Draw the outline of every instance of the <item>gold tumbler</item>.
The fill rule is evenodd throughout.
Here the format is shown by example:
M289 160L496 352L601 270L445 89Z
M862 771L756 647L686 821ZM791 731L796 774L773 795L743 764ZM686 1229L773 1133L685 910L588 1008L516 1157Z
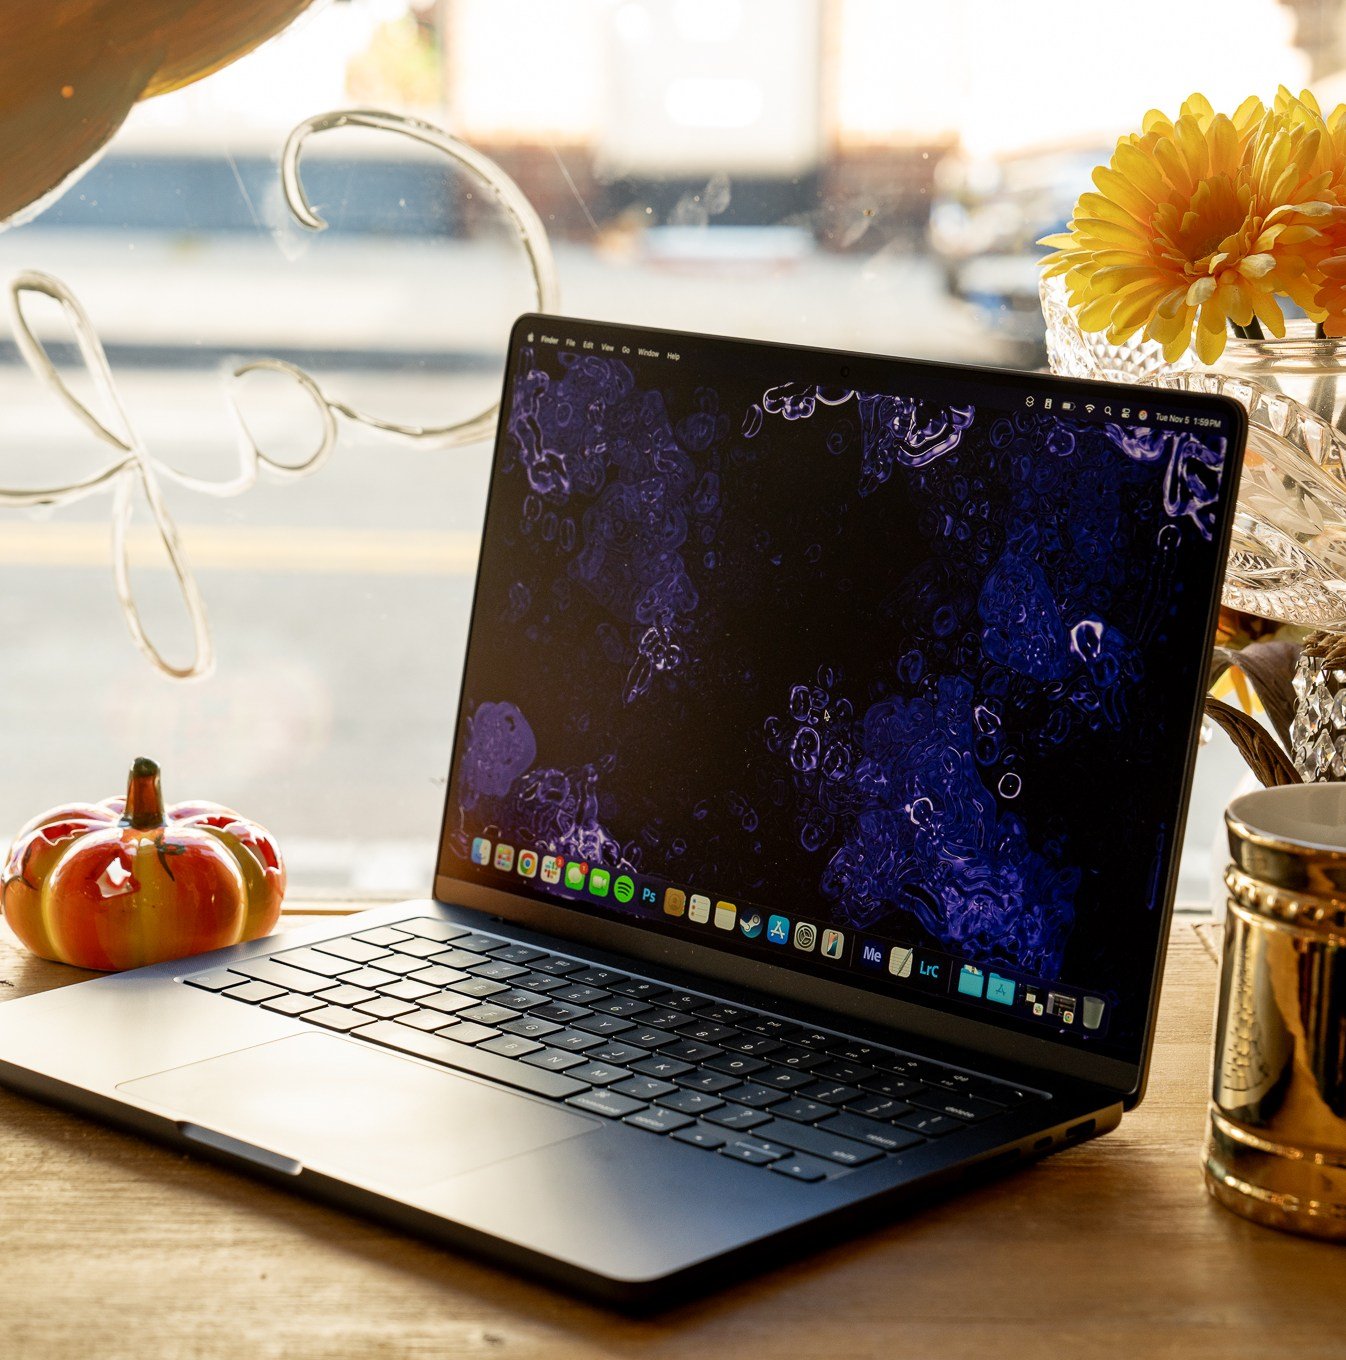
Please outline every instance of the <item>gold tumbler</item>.
M1213 1090L1203 1156L1205 1180L1211 1193L1221 1204L1261 1224L1346 1242L1346 785L1312 784L1261 790L1236 799L1225 812L1232 861L1225 879L1229 893L1213 1066Z

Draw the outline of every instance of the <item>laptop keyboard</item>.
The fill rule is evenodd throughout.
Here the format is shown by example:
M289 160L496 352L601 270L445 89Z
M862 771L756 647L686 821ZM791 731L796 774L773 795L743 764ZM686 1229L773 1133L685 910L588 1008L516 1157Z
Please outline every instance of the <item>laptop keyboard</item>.
M485 1078L806 1183L821 1181L988 1120L1030 1101L1047 1098L1040 1093L747 1007L435 919L411 919L183 978L183 983Z

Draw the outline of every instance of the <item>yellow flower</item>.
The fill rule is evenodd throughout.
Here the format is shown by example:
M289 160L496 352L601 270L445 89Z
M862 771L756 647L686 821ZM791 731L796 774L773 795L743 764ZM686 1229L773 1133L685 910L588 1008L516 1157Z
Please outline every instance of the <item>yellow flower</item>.
M1346 105L1338 105L1330 115L1324 116L1314 96L1306 89L1297 98L1282 86L1277 95L1274 106L1277 117L1287 123L1315 127L1320 131L1319 156L1313 171L1328 175L1328 183L1317 197L1335 206L1335 211L1325 214L1320 212L1312 224L1316 227L1310 247L1319 282L1311 314L1322 320L1325 334L1334 337L1346 336L1346 210L1346 125Z
M1215 112L1203 95L1191 96L1174 122L1158 112L1147 113L1141 134L1120 138L1109 165L1094 170L1095 192L1081 196L1068 231L1041 242L1055 249L1042 263L1047 274L1063 274L1082 329L1106 332L1110 342L1121 343L1139 333L1162 344L1166 360L1176 361L1194 339L1199 359L1212 363L1223 350L1229 323L1247 327L1254 317L1277 336L1285 334L1277 293L1314 313L1319 276L1312 253L1318 230L1310 221L1333 212L1333 205L1318 198L1331 176L1319 166L1324 132L1320 120L1269 115L1255 97L1245 101L1231 118Z

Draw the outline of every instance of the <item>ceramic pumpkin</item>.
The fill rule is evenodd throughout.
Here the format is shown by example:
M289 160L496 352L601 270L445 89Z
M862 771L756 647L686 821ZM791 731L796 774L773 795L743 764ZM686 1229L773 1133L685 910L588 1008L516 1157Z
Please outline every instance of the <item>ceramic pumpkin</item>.
M37 955L91 969L116 971L194 954L265 935L275 927L284 893L285 872L277 844L264 828L215 803L193 802L164 807L157 763L142 757L132 764L126 797L58 806L28 823L15 837L0 882L0 900L6 920L23 943Z

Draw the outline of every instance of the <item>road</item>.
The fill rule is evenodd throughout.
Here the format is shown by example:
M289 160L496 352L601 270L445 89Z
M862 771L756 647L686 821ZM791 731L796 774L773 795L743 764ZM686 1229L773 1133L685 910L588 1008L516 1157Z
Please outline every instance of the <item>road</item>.
M488 468L487 446L436 452L407 447L346 425L334 458L313 476L222 501L175 489L168 500L199 578L218 648L217 672L203 683L172 683L153 672L134 649L118 612L109 569L107 495L44 514L0 509L0 723L8 773L0 783L0 828L10 829L49 804L116 793L132 756L148 753L162 763L169 798L205 797L228 803L272 826L289 852L294 886L307 894L407 895L429 887ZM0 235L0 275L33 265L65 277L84 300L112 351L116 386L133 424L151 452L201 476L229 476L235 455L223 374L231 351L295 356L330 388L383 414L418 420L465 414L495 399L507 320L528 304L517 260L497 250L438 244L389 249L338 243L316 263L287 261L250 243L199 248L143 245L135 259L82 237ZM935 269L918 256L714 259L680 265L569 247L558 257L565 308L582 315L986 363L1006 358L986 331L942 295ZM111 454L18 364L0 362L0 485L35 485L85 474ZM1212 837L1239 771L1237 758L1222 737L1202 752L1182 888L1185 899L1207 897ZM244 391L245 411L263 446L289 457L313 438L313 415L292 383L267 377ZM179 657L187 640L176 592L146 530L134 581L150 631Z

